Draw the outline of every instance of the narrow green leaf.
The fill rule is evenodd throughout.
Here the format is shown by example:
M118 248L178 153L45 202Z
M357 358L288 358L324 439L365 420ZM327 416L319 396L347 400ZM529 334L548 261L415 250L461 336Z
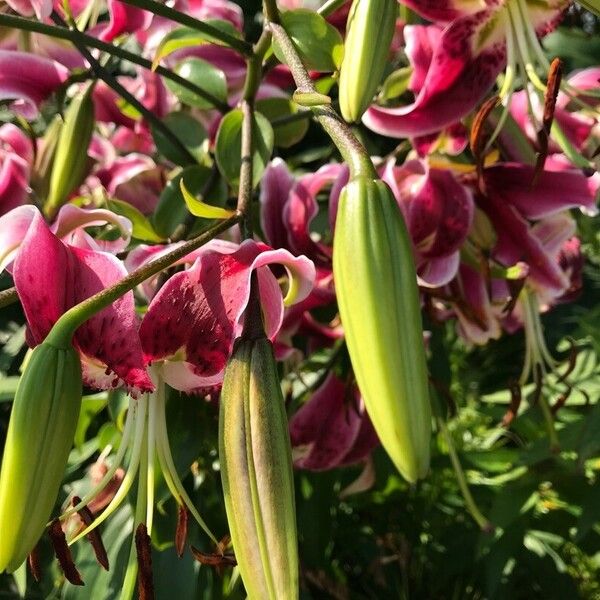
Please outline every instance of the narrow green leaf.
M133 228L132 233L133 237L139 240L149 242L161 242L165 240L157 233L148 219L136 208L127 202L115 199L108 200L108 206L112 211L129 219L132 223Z
M189 192L185 185L183 176L179 181L181 191L184 199L189 211L195 216L203 218L214 219L225 219L234 215L236 211L226 209L208 204L202 200L197 198Z

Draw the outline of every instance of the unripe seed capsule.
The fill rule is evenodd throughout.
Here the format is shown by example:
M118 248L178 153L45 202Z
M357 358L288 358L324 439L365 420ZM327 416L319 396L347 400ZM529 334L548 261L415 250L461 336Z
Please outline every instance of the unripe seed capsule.
M383 181L359 177L350 181L341 192L335 229L333 258L334 278L339 309L351 361L366 408L383 446L402 475L411 483L425 476L429 468L431 427L431 411L428 392L428 382L418 290L410 240L402 215L392 192Z
M0 571L12 572L20 566L34 548L45 529L56 501L73 441L80 409L82 393L82 381L79 355L72 347L59 348L45 341L34 349L26 369L19 382L12 409L0 474Z

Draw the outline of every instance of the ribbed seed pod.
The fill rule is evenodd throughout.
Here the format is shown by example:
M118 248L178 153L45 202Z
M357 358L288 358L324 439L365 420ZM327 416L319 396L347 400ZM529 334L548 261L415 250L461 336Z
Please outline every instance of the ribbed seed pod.
M298 598L298 560L293 475L287 418L271 343L264 335L256 339L239 339L226 369L221 396L219 432L219 452L226 511L235 554L248 597L252 600L293 600Z
M349 14L347 32L344 47L344 57L340 68L339 89L339 100L342 115L347 122L357 122L372 101L376 90L382 78L395 28L398 11L398 0L354 0Z
M90 84L72 100L65 112L65 119L61 129L50 178L48 198L44 206L44 210L47 216L52 217L56 212L66 201L70 192L80 185L86 173L89 163L87 152L92 136L95 121L94 106L92 95L94 84Z
M0 571L12 572L20 566L34 548L46 527L59 491L77 425L82 395L82 382L79 356L73 348L58 348L48 343L43 343L34 349L17 389L12 409L0 474Z
M402 475L411 483L425 476L429 468L431 427L431 412L418 290L410 240L400 209L389 187L382 181L360 177L350 181L341 192L335 229L333 258L334 278L339 309L352 365L369 415L384 447Z

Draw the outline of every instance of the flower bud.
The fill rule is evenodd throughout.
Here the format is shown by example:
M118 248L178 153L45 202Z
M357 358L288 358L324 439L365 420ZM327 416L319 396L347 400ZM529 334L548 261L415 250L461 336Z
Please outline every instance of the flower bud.
M46 342L35 348L18 385L12 409L0 474L0 571L12 572L20 566L34 548L45 529L57 498L75 433L81 403L82 387L80 360L77 353L72 347L60 348Z
M252 600L292 600L298 597L298 559L292 462L287 419L271 343L263 334L257 339L239 339L226 369L221 396L219 434L219 450L226 511L235 554L248 597Z
M340 68L339 89L340 110L345 120L351 122L359 121L362 115L371 102L383 75L391 43L395 29L398 7L397 0L354 0L349 15L343 60Z
M94 105L92 97L93 83L91 83L73 99L65 112L64 124L61 129L49 183L49 193L44 208L46 215L52 217L65 202L68 196L82 181L89 166L87 150L90 143L95 122Z
M350 181L341 192L335 229L333 258L334 278L339 309L351 361L366 408L382 444L402 475L411 482L425 476L429 468L431 427L431 413L419 297L410 239L398 205L389 187L382 181L359 177Z

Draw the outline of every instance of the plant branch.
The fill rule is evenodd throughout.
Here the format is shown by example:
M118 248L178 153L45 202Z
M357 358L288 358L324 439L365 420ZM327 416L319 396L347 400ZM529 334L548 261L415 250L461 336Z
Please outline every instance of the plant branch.
M133 289L144 281L170 266L240 221L242 215L237 211L233 216L218 223L195 238L179 246L170 252L139 268L112 286L97 293L65 312L56 323L46 339L49 343L62 347L70 343L75 330L94 314L107 307L123 295Z
M344 121L330 106L323 105L310 108L317 120L335 144L350 169L351 178L358 176L377 177L369 155ZM292 41L283 27L271 18L276 6L271 0L265 0L265 6L266 18L270 21L267 25L279 45L299 91L303 93L317 94L315 87Z
M205 22L153 0L120 0L125 4L139 8L147 11L198 31L218 40L245 56L252 56L253 51L251 45L247 42L237 38Z
M120 84L116 78L101 65L84 45L78 42L73 42L81 54L89 63L97 77L102 80L132 106L150 123L159 131L186 156L189 164L194 164L198 162L194 157L173 132L160 118L147 108L134 96ZM52 12L51 18L60 26L65 26L66 24L56 12Z
M113 44L107 43L74 29L69 29L65 27L59 27L12 15L0 14L0 26L39 33L54 38L67 40L76 45L78 43L86 47L96 49L151 71L153 66L151 61L117 46ZM157 74L178 84L209 102L221 112L226 112L230 109L228 105L206 91L166 68L159 65L155 70Z
M335 12L350 0L329 0L323 4L317 11L321 16L325 17L329 16Z
M18 296L15 286L7 289L0 292L0 308L3 308L12 304L18 301Z
M257 91L260 84L262 73L262 64L264 56L270 46L271 35L268 31L264 30L255 46L252 57L247 60L247 69L242 98L240 106L243 115L241 137L241 160L237 209L244 216L240 224L244 240L250 238L252 234L252 224L250 208L251 204L253 183L253 136L254 114L254 104Z

